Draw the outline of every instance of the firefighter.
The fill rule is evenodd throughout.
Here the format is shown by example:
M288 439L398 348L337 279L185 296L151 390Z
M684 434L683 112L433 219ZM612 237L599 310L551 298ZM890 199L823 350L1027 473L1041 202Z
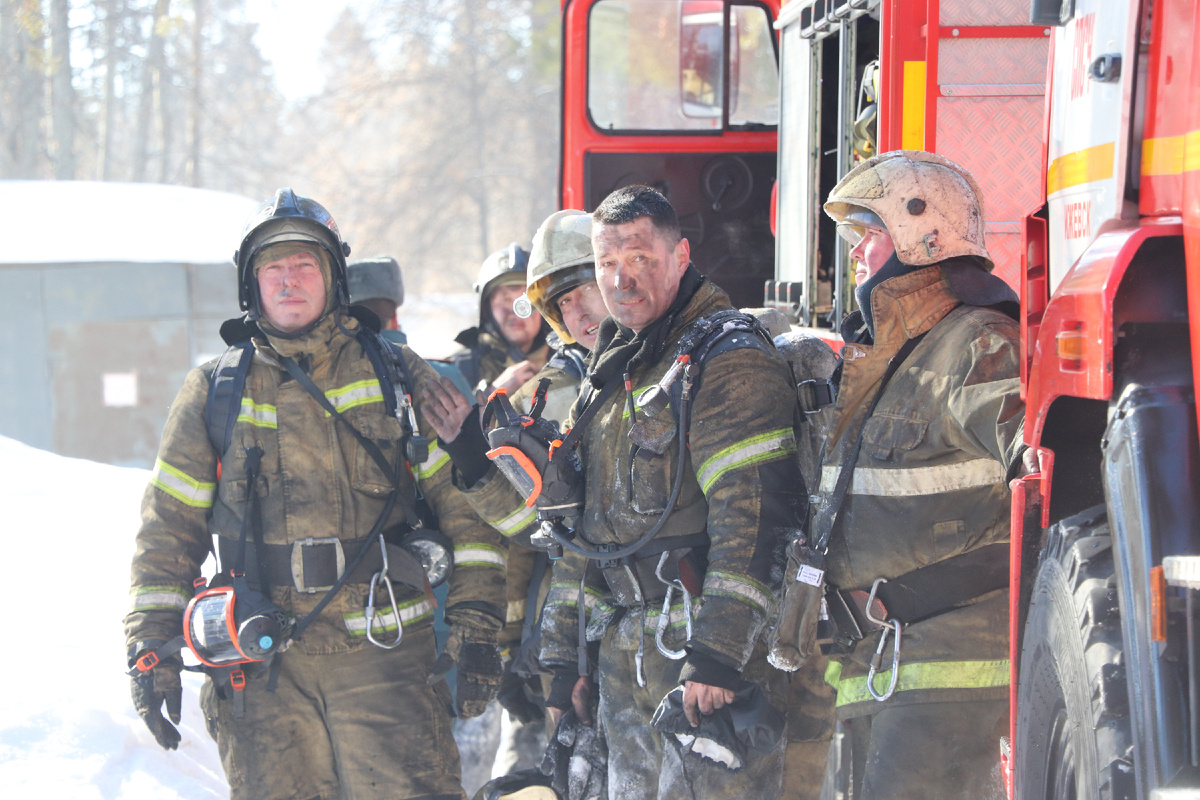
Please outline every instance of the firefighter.
M529 253L514 243L488 256L483 263L474 284L474 290L479 296L479 321L477 326L460 332L455 341L464 347L450 358L472 387L490 395L493 388L502 387L514 391L526 382L548 361L550 349L545 340L547 330L542 320L536 316L522 317L515 312L512 304L524 291Z
M264 661L214 661L200 696L207 727L215 739L233 798L396 797L463 797L458 754L451 732L453 709L444 673L457 663L457 713L478 715L494 695L502 672L496 637L504 618L504 556L500 541L452 486L448 458L403 401L437 376L413 351L381 341L349 313L345 256L350 252L328 212L317 202L283 188L250 217L235 257L244 318L223 325L238 371L213 362L191 371L172 406L143 506L132 569L132 609L124 620L136 708L162 747L179 745L180 660L169 654L205 556L216 541L221 573L246 600L253 607L279 624L291 641ZM437 657L431 625L434 608L424 565L400 545L438 524L455 562L445 614L452 631L441 657ZM224 385L243 367L249 368L231 399L233 415L210 415ZM213 425L229 444L214 447Z
M539 601L549 587L548 559L543 551L531 549L528 538L535 528L534 514L520 502L514 504L508 484L486 458L487 445L477 424L458 437L464 419L473 419L468 401L444 382L426 387L425 410L459 470L461 484L469 490L467 496L480 515L509 539L508 584L508 619L500 641L511 657L498 699L504 708L500 746L493 768L493 778L505 775L518 765L516 742L530 733L517 731L520 724L531 725L542 718L540 683L534 688L517 673L536 671L536 652L519 659L521 645L529 640L539 616L541 603L528 604L534 575L541 590L532 596ZM570 208L553 214L538 228L532 247L525 297L553 330L547 338L555 353L544 367L512 396L514 405L528 413L535 393L544 378L549 381L543 416L561 424L578 394L587 358L607 311L595 280L590 215Z
M388 255L350 261L347 270L350 298L350 303L364 306L379 318L381 328L380 333L385 339L398 344L407 344L408 340L397 318L398 309L403 305L405 294L401 270L397 261ZM449 377L460 392L470 394L470 388L459 370L451 363L446 361L430 360L429 365L442 376Z
M601 325L585 388L567 420L571 439L578 437L586 497L571 539L555 538L568 551L556 564L543 618L540 660L554 675L548 705L590 722L594 708L608 744L609 795L632 798L770 797L779 795L784 747L778 709L787 704L783 674L769 667L761 637L782 572L777 559L787 541L803 529L803 481L797 461L794 428L800 415L786 366L757 325L731 308L727 295L695 270L671 203L650 187L632 186L615 191L592 213L597 282L611 317ZM776 732L767 745L729 759L703 757L699 740L716 735L727 752L739 746L713 732L738 729L728 705ZM714 346L666 378L686 337ZM636 400L660 383L671 399L652 414ZM709 323L719 328L718 339L708 339ZM729 337L741 320L748 325Z
M844 319L840 384L812 519L812 542L828 541L825 563L826 601L837 628L829 680L836 687L838 717L848 725L852 744L853 794L855 798L1003 797L998 768L999 738L1007 732L1009 479L1021 471L1023 405L1019 396L1018 297L996 276L985 244L982 199L976 181L961 166L933 153L897 150L864 161L836 184L823 208L852 247L859 309Z

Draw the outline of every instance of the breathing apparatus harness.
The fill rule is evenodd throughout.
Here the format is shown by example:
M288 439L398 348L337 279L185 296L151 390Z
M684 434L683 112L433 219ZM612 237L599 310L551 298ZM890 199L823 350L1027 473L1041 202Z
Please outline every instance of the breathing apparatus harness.
M307 627L349 581L370 578L365 616L367 641L386 650L399 646L404 631L391 582L392 577L432 597L432 587L446 581L453 565L448 543L435 531L423 528L422 520L435 518L418 489L414 504L404 504L407 531L382 530L399 499L401 460L390 464L377 444L358 431L330 402L293 359L281 355L280 364L332 418L346 428L390 480L392 488L370 532L360 540L345 542L335 537L299 541L291 545L264 545L257 488L264 450L257 446L246 449L245 471L248 497L236 550L230 554L227 541L218 537L217 555L220 562L233 561L229 569L218 573L209 583L198 577L194 584L196 593L185 609L182 635L142 654L129 669L130 676L146 671L187 648L198 658L200 665L183 665L184 669L205 672L234 689L234 716L242 715L245 674L240 665L271 661L267 690L275 690L280 662L272 657L300 639ZM397 417L403 432L403 453L408 463L420 463L428 457L428 440L419 434L408 388L413 382L401 350L363 326L354 334L338 323L340 329L361 343L381 383L386 413ZM254 349L252 340L232 343L213 371L205 412L208 435L216 453L227 453ZM291 580L299 592L325 591L325 595L305 617L296 621L268 599L272 578L281 583ZM383 586L398 627L394 641L380 641L373 632L376 590ZM328 586L307 586L309 572L335 577ZM247 577L247 561L255 563L257 587ZM253 557L248 557L248 533L254 531ZM344 544L359 545L347 562ZM398 574L388 574L394 564Z
M530 537L532 546L545 548L552 561L562 557L564 548L596 562L600 568L622 567L630 577L639 602L646 605L632 564L644 558L659 556L654 576L667 587L655 634L655 646L667 659L680 660L687 652L671 650L664 643L673 593L678 589L683 599L687 632L691 636L693 596L700 593L703 578L680 563L679 578L669 578L662 574L672 550L709 546L707 533L656 538L671 516L682 488L686 462L692 399L698 390L704 362L714 355L745 347L774 351L770 335L754 317L734 309L726 309L695 321L680 338L674 360L659 382L635 398L629 373L625 371L622 381L610 380L594 395L588 383L578 402L584 406L573 427L563 435L554 424L541 418L549 379L540 381L529 415L517 413L504 390L497 390L489 399L482 418L485 431L494 418L498 425L486 433L492 449L486 454L524 497L527 507L536 507L540 528ZM655 418L670 406L676 423L667 433L677 437L677 464L669 498L654 525L635 541L622 545L615 543L592 545L577 538L574 529L583 507L585 491L583 467L576 450L585 430L609 398L622 387L626 390L630 417L636 427L639 408L647 421ZM588 675L584 592L587 570L580 582L578 667L580 676ZM639 685L645 685L641 644L636 659ZM660 455L670 440L669 436L655 444Z

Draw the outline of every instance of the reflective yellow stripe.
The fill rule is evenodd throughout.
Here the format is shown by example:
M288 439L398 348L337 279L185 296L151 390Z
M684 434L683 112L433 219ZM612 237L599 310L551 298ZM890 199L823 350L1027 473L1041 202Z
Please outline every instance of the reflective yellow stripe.
M782 428L743 440L718 452L705 461L698 472L697 477L703 492L707 495L713 484L730 471L781 458L796 450L794 431L790 428Z
M523 529L536 518L536 508L522 505L517 510L498 520L485 519L492 527L505 536L511 536Z
M416 472L419 479L426 479L437 473L441 469L445 466L450 463L450 458L447 452L440 447L440 442L435 438L430 444L431 445L427 459L418 466Z
M998 461L988 458L928 467L888 469L884 468L856 467L851 482L851 493L858 496L907 497L931 495L972 488L987 487L1004 483L1006 473ZM841 467L826 465L821 470L820 490L827 493L834 491Z
M435 607L425 596L398 604L401 624L408 624L432 615ZM372 632L376 634L383 632L395 632L397 628L396 614L391 607L378 609L372 623ZM365 612L343 614L344 623L351 635L366 636L366 619Z
M579 584L574 582L553 582L546 598L546 607L568 605L574 607L578 607ZM590 587L585 587L585 607L590 613L596 604L600 595L598 591Z
M455 567L478 566L484 566L506 568L507 560L504 552L500 547L478 543L455 545L454 552Z
M903 663L903 653L895 693L917 690L944 689L978 689L1000 687L1009 685L1010 663L1008 659L985 661L958 661ZM837 707L873 699L867 688L866 676L841 679L842 665L838 662L830 661L825 674L825 681L837 689ZM886 691L890 683L891 669L874 675L874 688L881 693Z
M157 458L151 478L151 484L162 491L189 506L200 508L209 508L213 505L216 483L198 481L180 470Z
M1169 176L1182 174L1183 169L1185 145L1185 139L1183 135L1143 140L1142 148L1141 176Z
M1183 171L1186 172L1200 170L1200 130L1190 132L1185 135L1185 139Z
M671 605L668 615L668 629L682 629L686 627L685 609L682 602ZM658 620L661 615L661 603L656 607L647 608L645 616L645 629L647 633L654 634L657 629Z
M1113 178L1115 143L1105 143L1061 156L1055 159L1048 168L1047 181L1047 196L1074 186Z
M276 406L269 404L257 404L248 398L243 398L241 402L241 409L236 421L248 423L257 427L273 429L277 429L277 419Z
M901 147L908 150L924 150L926 97L926 63L922 61L906 61L903 66L902 140Z
M716 571L709 571L705 577L703 591L704 596L724 596L750 604L765 613L773 606L772 593L764 586L745 577Z
M358 381L336 389L325 392L325 396L339 412L361 405L383 401L382 390L378 379L368 379Z
M130 594L130 612L161 610L176 611L183 611L192 595L177 586L169 585L152 585L133 589Z

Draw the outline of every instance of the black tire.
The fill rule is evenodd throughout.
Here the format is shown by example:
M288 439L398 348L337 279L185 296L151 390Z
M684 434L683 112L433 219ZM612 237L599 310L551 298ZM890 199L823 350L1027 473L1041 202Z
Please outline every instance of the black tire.
M1104 506L1098 506L1053 525L1039 562L1023 643L1018 684L1015 787L1017 800L1122 800L1136 796L1128 697L1122 653L1122 638L1110 533Z

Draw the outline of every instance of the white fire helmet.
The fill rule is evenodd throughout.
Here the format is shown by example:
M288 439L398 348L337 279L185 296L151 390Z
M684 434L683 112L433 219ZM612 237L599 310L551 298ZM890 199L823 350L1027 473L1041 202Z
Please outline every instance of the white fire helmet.
M523 316L528 316L529 307L521 307L523 299L537 309L566 345L575 341L565 326L556 301L562 294L595 279L594 257L591 240L592 217L583 211L567 209L556 212L544 221L534 236L529 262L527 289L524 298L518 298L513 308Z
M832 190L824 207L825 212L838 223L838 233L854 246L877 218L894 242L896 255L904 264L916 267L930 265L955 256L978 256L985 260L989 271L995 266L985 246L982 197L978 184L963 167L935 153L899 150L880 154L861 163L847 174Z

